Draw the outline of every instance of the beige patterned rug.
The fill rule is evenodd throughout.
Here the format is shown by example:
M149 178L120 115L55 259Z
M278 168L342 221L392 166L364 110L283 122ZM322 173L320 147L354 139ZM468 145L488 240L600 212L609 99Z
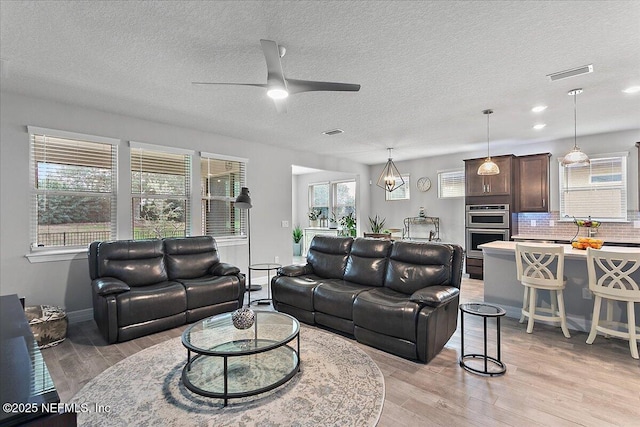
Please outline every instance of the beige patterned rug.
M346 338L310 327L301 326L300 336L301 356L301 371L288 382L275 390L243 399L230 399L227 407L222 406L222 400L203 397L189 391L181 382L182 369L186 361L186 350L178 337L139 352L116 364L85 385L69 403L83 406L87 411L78 413L78 423L82 426L312 426L374 426L381 415L384 399L384 377L371 358ZM95 412L96 405L109 408L109 412Z

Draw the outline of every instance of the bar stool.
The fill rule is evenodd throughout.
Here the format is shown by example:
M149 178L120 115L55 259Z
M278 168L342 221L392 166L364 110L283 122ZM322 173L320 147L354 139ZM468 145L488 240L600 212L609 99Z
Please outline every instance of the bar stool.
M595 297L591 328L586 343L593 344L598 331L606 334L629 340L631 354L634 359L639 359L637 342L640 335L640 328L636 324L634 306L635 302L640 302L640 254L625 253L587 248L587 262L589 282L589 288ZM626 302L627 312L627 324L613 320L613 301ZM603 298L607 300L606 320L600 319L601 302Z
M554 322L559 322L563 333L566 338L571 338L567 326L564 306L563 291L565 284L563 275L564 267L564 249L560 245L516 243L516 255L517 277L524 287L523 306L521 313L520 323L524 323L525 317L528 317L527 333L532 333L535 320L544 320ZM548 290L550 294L550 308L537 306L537 290Z

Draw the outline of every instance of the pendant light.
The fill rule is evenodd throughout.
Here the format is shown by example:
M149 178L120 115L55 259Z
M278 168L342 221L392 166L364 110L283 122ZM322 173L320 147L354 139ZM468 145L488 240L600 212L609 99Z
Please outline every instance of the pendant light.
M487 117L487 157L477 170L477 174L485 176L494 175L498 175L500 172L498 165L491 159L489 151L489 135L490 137L489 128L489 116L494 112L490 108L482 111Z
M386 191L391 192L400 187L405 183L402 177L394 163L393 163L391 154L392 148L388 148L389 154L388 161L383 169L377 182L377 186L381 187Z
M574 100L574 146L572 150L568 153L564 157L561 162L562 166L567 167L572 167L585 166L590 164L590 161L587 155L581 151L577 144L577 108L576 101L577 95L583 92L583 89L579 88L568 91L568 95L573 96Z

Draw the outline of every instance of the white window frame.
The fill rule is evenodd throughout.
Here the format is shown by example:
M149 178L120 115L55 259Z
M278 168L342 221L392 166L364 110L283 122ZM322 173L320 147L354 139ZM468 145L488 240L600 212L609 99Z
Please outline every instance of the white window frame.
M51 194L51 190L41 190L37 188L33 152L35 135L86 142L111 145L113 147L111 168L112 172L111 193L89 193L72 191L66 192L55 192L59 194L64 193L75 195L99 196L105 194L110 194L111 202L110 227L110 239L116 238L117 233L118 189L118 145L122 142L118 139L94 135L33 126L26 126L29 140L30 182L31 193L30 210L30 251L26 256L30 262L41 262L73 259L80 253L86 253L87 245L50 246L42 247L36 246L38 229L37 223L37 196L41 194Z
M391 192L385 190L385 201L393 201L406 200L410 200L410 190L411 186L410 182L410 174L401 174L404 184ZM400 192L399 189L404 189L404 191Z
M573 167L568 169L581 168L589 168L589 184L583 187L577 188L573 191L586 191L590 188L594 191L602 191L608 188L621 190L621 211L619 216L610 216L612 217L594 215L592 219L602 222L627 222L628 218L628 178L627 173L628 167L628 152L621 152L619 153L609 153L593 155L590 158L592 163L588 166ZM620 159L621 163L621 181L603 182L593 182L591 170L592 164L602 160L613 159ZM560 221L573 221L573 215L567 208L564 199L566 191L564 180L565 172L564 168L559 159L559 191L560 213Z
M244 187L248 187L247 182L247 170L249 159L245 158L205 152L201 152L198 160L199 164L203 159L208 159L220 161L226 161L242 163L240 175L240 188ZM200 190L199 197L202 203L201 210L202 235L207 234L207 228L205 214L206 204L212 200L222 200L234 203L238 195L232 195L228 197L211 196L210 194L207 194L200 181L205 172L201 170L198 179ZM220 236L213 236L218 244L223 245L236 241L246 241L248 228L247 217L247 210L240 209L240 234L236 235Z
M313 207L313 192L312 187L322 185L328 185L328 216L327 220L330 222L332 216L335 211L337 203L337 193L336 188L338 184L347 183L353 182L356 186L356 196L354 199L354 215L357 210L357 181L354 177L354 179L344 179L333 181L322 181L310 183L308 185L308 210L310 211ZM339 221L339 218L336 218L336 221Z
M159 194L153 194L143 193L141 188L141 193L134 193L131 187L130 207L133 207L133 200L137 198L152 199L163 199L172 198L185 200L186 212L184 213L185 219L185 236L191 235L192 230L193 200L192 187L191 183L194 178L192 164L195 151L191 150L152 144L134 141L129 141L129 146L130 150L129 157L131 158L134 150L143 150L152 152L181 155L186 156L188 160L184 159L187 166L185 189L185 195ZM133 213L131 209L130 219L131 229L131 238L136 240ZM133 182L133 170L135 165L131 164L128 173L132 184Z
M437 172L438 186L438 199L460 198L465 196L465 184L466 180L464 168L457 168L455 169L442 170ZM452 196L443 196L443 186L448 185L453 189L454 185L447 182L445 178L447 176L455 176L454 180L455 179L461 177L461 185L459 189L459 194Z

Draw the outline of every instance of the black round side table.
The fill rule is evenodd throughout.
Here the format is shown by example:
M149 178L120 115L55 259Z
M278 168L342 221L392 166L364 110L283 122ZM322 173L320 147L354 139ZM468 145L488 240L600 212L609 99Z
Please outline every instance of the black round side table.
M501 349L500 318L506 314L505 310L500 307L485 303L464 303L459 306L461 313L460 319L461 329L461 356L459 360L460 366L469 372L481 375L492 376L503 375L506 371L506 366L501 360ZM465 353L464 344L464 319L465 313L469 315L479 316L483 318L483 326L484 354L472 353ZM496 318L496 357L489 356L487 349L487 318ZM483 369L477 369L467 363L467 360L479 359L483 361ZM491 369L489 363L493 365Z
M251 282L251 271L267 271L267 276L268 278L267 283L268 297L266 298L251 301L251 289L249 288L248 302L249 307L252 303L256 303L260 305L265 304L271 304L270 284L271 280L271 271L277 271L283 265L276 263L260 263L256 264L252 264L248 266L249 274L249 282Z

